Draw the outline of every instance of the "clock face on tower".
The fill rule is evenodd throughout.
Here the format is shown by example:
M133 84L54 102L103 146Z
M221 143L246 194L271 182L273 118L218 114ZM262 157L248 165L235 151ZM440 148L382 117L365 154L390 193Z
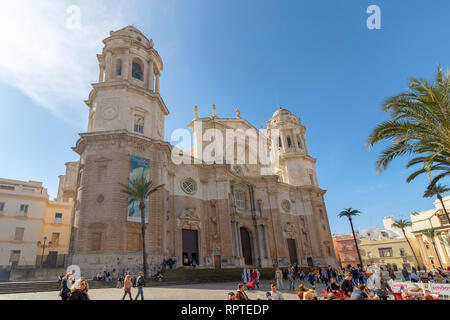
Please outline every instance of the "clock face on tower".
M104 120L111 120L115 119L118 115L118 110L117 106L108 106L103 109L102 114Z

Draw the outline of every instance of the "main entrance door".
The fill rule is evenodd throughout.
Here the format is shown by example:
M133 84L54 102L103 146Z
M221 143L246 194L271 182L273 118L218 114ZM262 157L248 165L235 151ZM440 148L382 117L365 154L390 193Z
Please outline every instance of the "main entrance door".
M188 258L189 262L195 260L197 265L198 263L199 265L198 243L198 231L196 230L187 230L183 229L182 231L183 253L183 264L186 257Z
M287 239L289 254L290 260L290 264L292 265L298 263L297 254L296 242L295 239Z
M251 240L250 235L247 229L242 227L240 229L241 242L242 246L242 250L246 266L247 265L253 265L252 255L251 244Z

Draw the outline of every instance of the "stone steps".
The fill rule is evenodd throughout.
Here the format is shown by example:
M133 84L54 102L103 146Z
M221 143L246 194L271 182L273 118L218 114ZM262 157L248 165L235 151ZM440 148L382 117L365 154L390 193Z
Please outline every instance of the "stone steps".
M149 282L151 286L158 286L184 284L204 283L223 282L235 282L237 283L242 282L242 269L194 269L190 267L182 268L174 270L166 270L164 273L164 279L161 283L153 280ZM260 269L260 280L273 280L274 278L275 269L271 268L264 268Z
M26 282L0 282L0 294L26 293L31 292L40 292L59 291L58 283L55 281L30 281ZM88 281L89 285L89 289L98 289L111 287L114 285L105 283L103 282L90 280L92 281Z

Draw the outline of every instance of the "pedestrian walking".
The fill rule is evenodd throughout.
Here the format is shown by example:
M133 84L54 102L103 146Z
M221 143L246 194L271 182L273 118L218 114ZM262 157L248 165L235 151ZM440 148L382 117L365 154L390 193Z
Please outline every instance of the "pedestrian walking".
M404 281L410 281L410 274L405 265L402 270L402 274Z
M130 276L129 274L125 276L124 285L124 294L122 300L125 300L126 295L128 294L130 300L133 300L131 294L131 289L133 285L131 278L131 274Z
M255 269L256 275L256 279L255 284L259 290L260 277L260 273L258 269Z
M339 280L339 282L343 280L344 276L344 270L340 268L340 269L337 270L338 282Z
M119 275L118 279L117 280L116 288L122 288L124 279L123 275Z
M393 280L397 279L396 278L396 276L394 270L391 268L389 268L389 277Z
M243 269L242 276L242 280L244 284L248 282L249 281L251 280L247 277L247 269L245 266Z
M282 272L279 267L277 267L275 273L275 277L277 285L280 289L284 289L283 280L283 276Z
M313 289L314 288L315 290L315 286L316 278L313 272L309 272L308 277L308 281L311 285Z
M299 275L299 278L301 282L304 282L305 278L305 275L303 270L302 269Z
M380 299L381 300L387 300L388 296L388 295L392 293L392 290L388 283L388 282L384 276L383 277L383 273L381 273L380 276L381 277L380 282L380 288L376 293Z
M141 300L144 300L143 289L145 286L145 281L144 277L143 272L140 272L136 282L137 284L138 293L137 294L135 298L136 301L140 295L141 296Z
M294 286L295 277L294 268L291 268L288 274L289 286L290 284L289 289L291 290L295 290L295 284Z
M63 274L62 272L58 278L58 288L61 288L61 285L63 280L65 276L64 273Z
M67 300L70 294L70 291L69 286L73 285L70 283L70 279L72 275L70 272L68 273L67 273L65 277L62 279L61 286L62 287L60 292L59 295L60 296L62 300Z
M322 283L324 283L327 287L329 283L329 278L328 271L326 269L322 269L321 275Z

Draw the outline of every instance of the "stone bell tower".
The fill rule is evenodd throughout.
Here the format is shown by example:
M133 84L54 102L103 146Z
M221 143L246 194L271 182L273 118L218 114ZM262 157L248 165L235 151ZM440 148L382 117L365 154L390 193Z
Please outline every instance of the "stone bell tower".
M159 82L160 74L163 69L163 63L158 53L154 48L153 40L149 40L138 30L131 26L116 31L111 31L109 37L104 40L104 46L102 54L97 56L100 70L98 83L93 84L93 88L86 103L90 109L89 115L88 132L109 131L123 129L157 140L164 140L164 117L169 113L159 93Z
M275 131L279 134L278 139L272 147L272 152L277 150L279 155L278 168L271 168L282 177L282 181L289 184L297 186L306 186L310 185L314 186L318 186L315 170L315 160L309 156L308 150L305 138L305 133L306 129L298 118L286 109L281 108L273 114L271 119L267 122L268 134L272 136Z
M153 46L153 41L148 39L136 28L129 26L117 31L111 31L109 37L105 39L102 54L98 56L100 72L99 82L95 83L86 103L89 108L88 132L81 134L73 150L80 155L80 161L75 196L73 228L70 249L71 261L82 269L83 275L92 276L104 265L112 265L119 269L130 268L142 265L142 237L139 210L128 204L127 195L122 192L123 188L135 175L144 175L156 185L166 185L149 198L146 208L147 224L145 239L145 245L148 259L147 264L150 269L161 262L165 253L165 226L168 210L168 167L170 156L170 144L164 141L164 118L169 112L159 92L159 80L163 65L161 58Z

